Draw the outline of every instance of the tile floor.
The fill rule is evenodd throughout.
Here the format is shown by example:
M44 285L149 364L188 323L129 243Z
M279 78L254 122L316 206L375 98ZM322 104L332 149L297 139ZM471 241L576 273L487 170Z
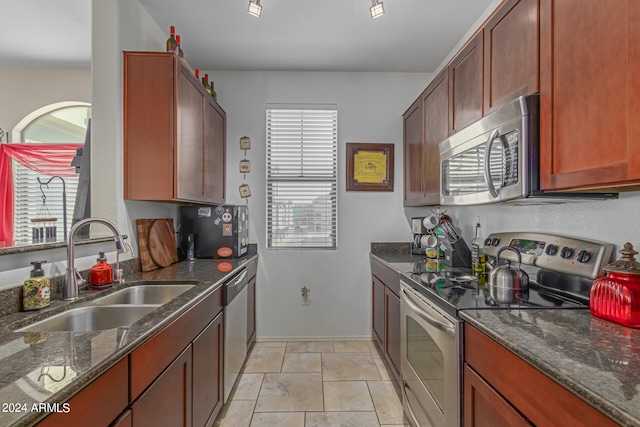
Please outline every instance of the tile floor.
M333 341L329 342L257 342L249 355L243 372L227 403L223 408L214 425L218 427L260 427L264 426L285 427L347 427L409 426L408 421L403 415L398 386L373 341Z

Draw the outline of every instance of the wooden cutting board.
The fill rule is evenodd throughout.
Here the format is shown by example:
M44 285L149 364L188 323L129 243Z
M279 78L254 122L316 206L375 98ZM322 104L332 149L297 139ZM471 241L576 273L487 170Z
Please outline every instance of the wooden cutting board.
M147 239L148 247L151 258L154 263L162 267L166 267L178 261L174 228L173 225L173 219L156 219L151 225Z
M138 235L138 242L141 265L142 272L151 271L166 266L178 261L175 240L175 234L173 234L173 219L137 219L136 224ZM152 234L152 225L159 221L159 222ZM170 236L165 232L171 230ZM159 262L154 261L154 256ZM154 236L152 241L149 239Z

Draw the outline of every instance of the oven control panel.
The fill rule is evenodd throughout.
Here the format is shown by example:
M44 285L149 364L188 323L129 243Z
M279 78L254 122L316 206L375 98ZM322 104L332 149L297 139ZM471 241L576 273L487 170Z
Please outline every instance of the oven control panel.
M505 246L512 247L520 252L522 259L522 263L563 273L572 274L594 279L602 274L602 268L609 263L614 245L606 242L551 234L522 232L504 232L500 233L493 233L486 238L484 244L484 254L495 259L499 250ZM501 260L506 258L512 262L517 262L517 255L511 251L503 251L500 255Z

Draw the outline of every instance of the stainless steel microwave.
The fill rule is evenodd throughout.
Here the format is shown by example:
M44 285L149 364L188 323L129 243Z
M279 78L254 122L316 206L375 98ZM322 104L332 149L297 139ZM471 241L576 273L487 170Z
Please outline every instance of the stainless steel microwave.
M589 193L545 192L540 189L539 168L539 94L520 97L464 128L440 143L440 201L442 205L473 205L503 202L528 204L533 203L557 203L569 201L617 198L618 193Z

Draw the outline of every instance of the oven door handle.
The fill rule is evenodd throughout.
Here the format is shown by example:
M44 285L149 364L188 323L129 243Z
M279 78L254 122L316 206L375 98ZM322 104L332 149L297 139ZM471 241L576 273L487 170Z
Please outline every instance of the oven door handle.
M431 425L435 425L431 419L428 412L422 406L416 396L411 389L406 381L403 380L401 390L403 397L403 401L406 402L406 407L410 416L412 424L417 427L420 427L420 424L417 418L409 400L407 394L407 390L411 392L416 399L416 400L421 407L423 412L429 421Z
M493 144L496 138L500 137L500 131L496 128L491 134L487 141L484 156L484 174L488 189L491 195L495 198L497 198L498 194L496 189L492 182L490 170L490 155Z
M430 313L434 311L428 306L421 304L412 297L405 289L401 289L404 301L412 310L417 315L429 324L451 336L455 336L456 332L455 327L449 324L441 322Z

